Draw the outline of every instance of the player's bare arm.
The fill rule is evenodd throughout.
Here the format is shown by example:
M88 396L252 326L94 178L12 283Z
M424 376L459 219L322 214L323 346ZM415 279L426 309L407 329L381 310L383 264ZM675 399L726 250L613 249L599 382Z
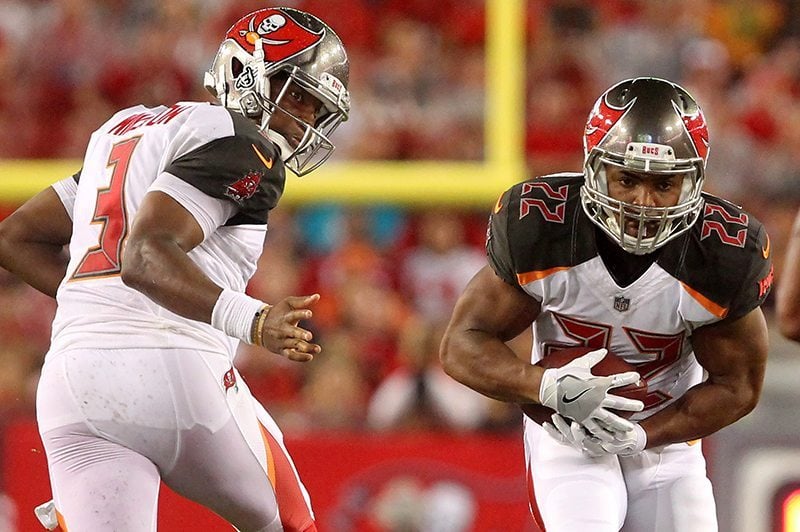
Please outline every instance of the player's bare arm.
M706 381L693 387L669 407L641 422L647 433L647 447L654 447L675 442L689 441L709 435L745 416L756 406L762 389L768 350L768 335L766 323L761 308L756 308L741 318L731 321L726 320L697 329L691 337L696 359L709 374Z
M523 403L538 402L539 387L543 370L518 357L505 343L522 333L539 314L539 305L537 301L500 279L487 265L471 280L457 303L441 344L440 357L445 372L456 380L485 395L503 401Z
M12 214L0 223L0 266L8 270L33 287L54 298L59 285L65 274L68 260L64 247L69 242L72 231L72 222L61 201L52 188L47 188L28 201Z
M800 341L800 213L799 211L792 230L789 244L785 255L780 283L777 287L776 297L777 315L780 330L783 335L795 341Z
M541 309L536 300L503 281L487 265L474 277L458 301L442 342L440 356L445 371L456 380L485 395L501 401L523 403L541 403L582 422L594 425L599 422L613 431L629 429L632 425L606 408L641 410L642 403L615 396L608 390L635 381L639 376L635 373L598 377L591 374L591 369L605 354L605 350L597 350L575 360L566 366L547 370L520 359L505 343L518 335L535 320ZM567 395L574 399L564 399Z
M150 192L145 197L133 223L125 248L122 263L122 279L125 284L141 292L163 307L186 318L210 323L212 310L222 290L189 258L188 253L203 241L203 231L193 216L176 201L162 192Z
M222 291L189 257L188 253L204 240L203 231L193 216L167 194L155 191L147 194L133 223L123 256L122 278L125 284L141 292L163 307L184 317L207 323L212 323L212 313ZM264 314L254 319L253 342L293 360L306 361L322 350L318 345L311 342L311 332L298 326L298 321L312 317L308 307L318 300L317 295L302 297L289 297L274 306L264 309Z
M176 201L163 192L151 192L145 197L134 221L125 247L122 264L122 279L125 284L143 293L165 308L187 318L210 323L212 310L222 290L189 258L188 253L204 240L203 231L193 216Z

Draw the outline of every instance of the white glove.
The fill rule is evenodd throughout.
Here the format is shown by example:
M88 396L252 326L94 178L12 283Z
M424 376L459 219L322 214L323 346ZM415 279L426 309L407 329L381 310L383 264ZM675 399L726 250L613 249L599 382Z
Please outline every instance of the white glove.
M630 411L641 411L645 405L640 401L609 394L608 390L637 382L641 378L637 372L627 372L604 377L592 375L591 370L607 353L607 349L598 349L582 356L559 368L547 368L542 375L539 393L540 403L573 420L584 426L593 433L605 430L613 432L625 432L633 428L633 423L607 410L612 409Z
M585 444L587 439L592 438L581 425L573 421L571 422L555 412L551 417L553 424L545 422L542 426L549 435L561 443L571 446L586 455L592 457L598 457L607 454L599 445L591 445L587 448Z
M599 448L609 454L615 454L621 456L633 456L643 451L647 442L647 435L644 429L638 423L634 423L630 430L623 432L612 432L604 431L600 433L590 435L583 441L583 445L594 452Z

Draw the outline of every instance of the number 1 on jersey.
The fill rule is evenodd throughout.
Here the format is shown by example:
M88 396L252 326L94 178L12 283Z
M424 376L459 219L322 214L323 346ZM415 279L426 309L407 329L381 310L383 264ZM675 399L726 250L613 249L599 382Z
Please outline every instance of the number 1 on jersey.
M109 155L108 164L112 169L109 187L98 190L95 209L92 224L102 224L99 240L99 245L88 250L72 275L71 279L81 279L89 277L116 275L121 272L121 258L122 246L128 231L125 204L125 183L131 158L140 137L135 137L113 145Z

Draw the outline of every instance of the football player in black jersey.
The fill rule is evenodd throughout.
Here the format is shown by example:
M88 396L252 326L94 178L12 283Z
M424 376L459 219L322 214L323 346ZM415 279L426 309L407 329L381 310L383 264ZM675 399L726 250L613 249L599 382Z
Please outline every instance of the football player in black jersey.
M0 224L0 265L59 301L51 342L37 392L37 420L47 456L55 507L49 507L64 530L155 530L159 484L162 480L177 492L208 507L241 530L317 530L310 504L274 422L250 393L232 363L239 341L255 344L296 361L309 361L322 349L298 322L308 319L318 295L290 297L270 305L243 293L261 255L269 214L283 192L286 168L301 176L322 165L334 148L328 136L349 116L349 61L340 39L330 27L313 15L290 8L266 8L246 15L228 30L204 83L221 105L187 101L153 108L138 106L117 112L91 136L81 170L37 195Z
M768 346L766 325L760 306L770 290L772 274L768 236L760 222L739 207L703 192L709 135L700 107L689 93L669 80L638 78L622 81L602 94L589 115L584 137L585 171L542 176L517 184L502 195L491 217L487 237L488 265L474 277L458 301L440 349L445 372L471 388L501 401L545 404L557 412L545 427L525 418L525 441L530 503L533 516L547 532L585 530L638 530L705 531L718 529L714 501L699 440L740 419L754 408L761 392ZM649 389L643 404L622 403L612 394L625 375L602 379L589 373L607 349L634 365ZM596 350L560 368L544 370L533 364L553 351L570 346L588 346ZM533 329L532 360L519 360L505 343L529 327ZM621 408L634 412L628 421L608 410Z
M782 334L790 339L800 343L800 211L798 211L791 233L783 264L781 279L777 289L776 298L778 323Z

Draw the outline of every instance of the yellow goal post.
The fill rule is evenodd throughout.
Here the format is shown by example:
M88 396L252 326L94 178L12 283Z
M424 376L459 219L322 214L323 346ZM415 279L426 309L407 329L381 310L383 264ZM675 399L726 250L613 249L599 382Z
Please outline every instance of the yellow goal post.
M282 203L295 205L325 202L348 204L392 204L410 207L430 205L471 206L489 208L504 189L524 178L525 170L524 143L525 97L525 0L486 0L486 95L484 113L485 158L481 161L374 161L330 162L303 179L290 178ZM22 202L55 181L72 174L80 167L80 160L0 160L0 203Z

